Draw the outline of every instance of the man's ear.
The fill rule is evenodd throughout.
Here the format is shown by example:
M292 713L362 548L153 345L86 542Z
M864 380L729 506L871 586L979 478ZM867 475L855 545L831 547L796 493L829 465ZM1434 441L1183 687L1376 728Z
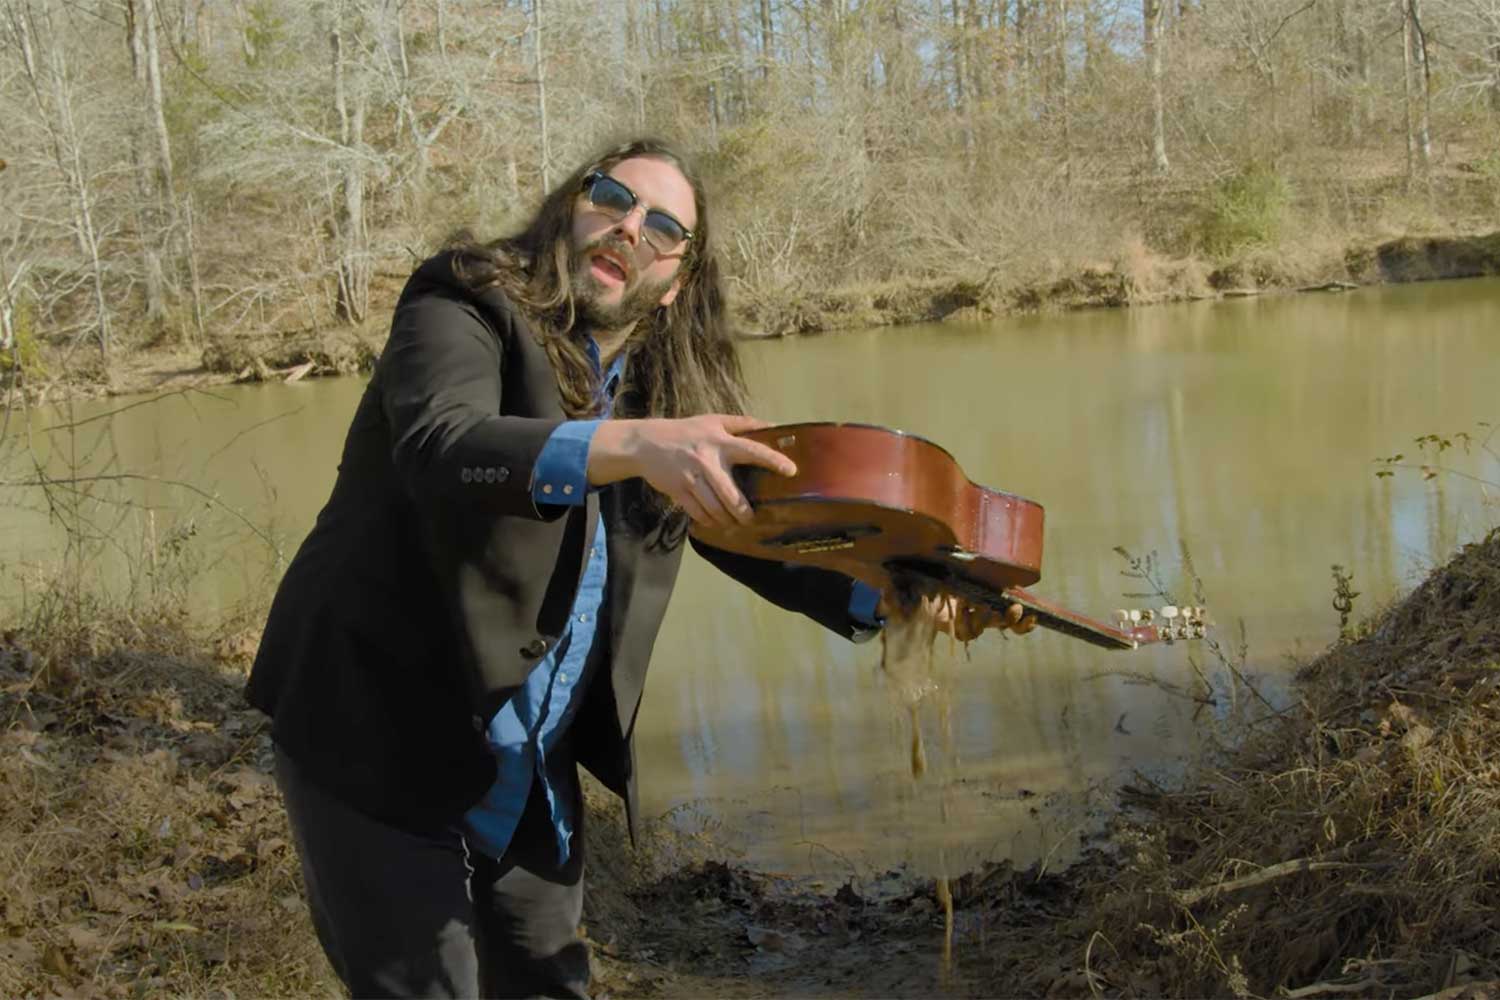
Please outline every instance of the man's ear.
M681 291L682 279L680 275L674 279L669 287L659 300L660 307L669 307Z

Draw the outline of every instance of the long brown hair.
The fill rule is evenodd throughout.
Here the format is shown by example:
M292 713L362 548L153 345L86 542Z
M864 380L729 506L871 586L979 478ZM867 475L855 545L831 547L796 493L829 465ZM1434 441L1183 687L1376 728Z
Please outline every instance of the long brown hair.
M624 384L616 410L622 416L681 417L709 413L742 413L745 397L743 377L727 319L719 266L702 184L683 156L661 139L641 138L608 149L579 167L546 196L534 217L520 232L484 244L459 239L453 264L458 277L474 289L497 287L530 318L553 366L565 413L576 419L597 414L598 377L587 354L571 284L572 264L571 238L574 210L586 176L631 158L644 157L666 161L678 169L693 188L697 223L680 271L681 290L669 307L659 307L636 325L628 340Z

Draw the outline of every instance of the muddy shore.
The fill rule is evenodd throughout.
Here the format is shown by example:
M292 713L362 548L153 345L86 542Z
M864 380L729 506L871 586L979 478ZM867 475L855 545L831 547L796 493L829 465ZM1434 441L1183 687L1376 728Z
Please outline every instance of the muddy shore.
M838 289L816 294L787 293L738 298L732 302L737 326L746 340L822 334L845 330L954 320L969 321L1042 311L1100 308L1299 292L1339 292L1367 285L1500 275L1500 232L1476 235L1410 237L1353 246L1319 261L1289 267L1271 255L1253 255L1213 268L1193 259L1124 260L1041 283L1015 285L996 273L946 281L920 281ZM89 371L66 374L56 362L47 368L51 375L32 379L25 389L32 400L157 392L245 382L284 381L367 372L384 341L389 313L405 276L381 275L370 320L360 326L213 339L204 345L148 348L122 354L108 377Z
M640 851L629 849L616 804L593 794L585 933L594 946L597 992L609 997L1250 996L1495 996L1500 964L1500 764L1500 531L1460 552L1412 593L1304 666L1290 707L1256 711L1174 789L1137 780L1120 790L1118 815L1075 865L1061 872L993 865L954 879L953 961L943 962L945 917L933 881L897 871L857 875L838 885L743 869L713 843L657 824ZM12 627L0 640L0 995L115 997L182 995L222 997L336 995L336 985L315 943L273 780L267 723L238 697L254 631L200 631L171 609L91 609Z

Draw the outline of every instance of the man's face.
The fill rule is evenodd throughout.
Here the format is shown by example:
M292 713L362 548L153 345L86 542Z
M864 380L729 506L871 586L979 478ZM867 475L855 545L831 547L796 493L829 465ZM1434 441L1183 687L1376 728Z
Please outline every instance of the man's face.
M632 191L638 204L621 218L594 207L585 192L577 197L572 231L573 265L572 282L580 315L600 329L619 329L639 321L660 306L669 306L681 290L681 268L690 243L662 253L649 244L643 231L647 211L658 210L668 214L690 231L697 226L693 187L676 167L667 161L649 157L638 157L622 161L603 171Z

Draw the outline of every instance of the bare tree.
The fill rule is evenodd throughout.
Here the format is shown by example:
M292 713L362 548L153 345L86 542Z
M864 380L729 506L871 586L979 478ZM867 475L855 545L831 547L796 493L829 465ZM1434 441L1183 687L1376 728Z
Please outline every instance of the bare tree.
M338 126L338 143L341 149L334 165L336 181L331 192L333 232L336 249L337 298L336 311L339 318L352 323L362 321L367 311L372 264L365 212L365 164L362 150L368 97L358 65L349 58L346 39L351 30L352 4L349 0L338 0L334 6L329 36L332 58L333 100ZM355 76L354 85L350 85L350 76Z
M1152 125L1151 134L1153 167L1158 174L1165 174L1171 169L1166 150L1161 29L1165 7L1162 0L1142 0L1143 44L1147 62L1151 93L1151 111Z
M546 80L546 59L543 40L543 0L533 0L533 25L534 57L540 167L543 194L551 190L551 170L552 162L548 124Z
M1430 137L1430 103L1426 37L1421 25L1418 0L1397 0L1402 22L1404 107L1406 120L1408 182L1426 181L1430 175L1431 144Z
M147 323L158 330L166 321L169 290L173 235L177 220L170 139L165 120L160 54L157 37L158 10L155 0L124 0L122 7L135 82L140 101L139 121L132 131L138 195L138 234L142 257Z
M111 354L113 319L106 291L105 262L95 208L99 178L89 162L76 115L79 103L74 75L65 50L65 32L59 31L50 5L29 0L6 0L3 9L8 40L20 57L21 71L56 168L71 200L69 232L86 262L87 279L91 293L93 317L79 328L93 333L102 359L108 363Z

